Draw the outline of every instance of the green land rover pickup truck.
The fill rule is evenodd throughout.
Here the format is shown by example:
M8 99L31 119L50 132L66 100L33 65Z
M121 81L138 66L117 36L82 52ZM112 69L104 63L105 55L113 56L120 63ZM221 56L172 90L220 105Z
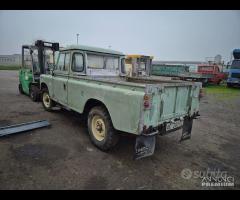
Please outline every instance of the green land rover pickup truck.
M60 105L76 112L85 114L87 117L88 130L92 143L102 150L106 151L112 148L117 144L119 137L119 133L123 132L135 135L136 139L134 159L137 159L154 154L156 135L164 135L182 128L182 133L180 141L190 138L191 134L193 121L199 114L199 98L201 83L187 82L183 81L154 79L150 76L140 77L127 77L125 71L125 55L120 52L106 49L77 45L79 46L71 46L61 49L58 55L57 62L52 71L48 74L42 74L40 77L40 85L42 93L42 103L45 110L51 111L54 106Z

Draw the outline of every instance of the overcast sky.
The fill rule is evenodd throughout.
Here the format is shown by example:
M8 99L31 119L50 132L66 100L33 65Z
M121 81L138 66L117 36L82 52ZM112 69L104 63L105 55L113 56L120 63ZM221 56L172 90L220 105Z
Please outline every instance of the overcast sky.
M225 61L229 61L231 51L235 48L240 48L240 11L121 11L116 11L0 11L0 54L6 54L21 53L21 44L29 44L38 39L42 39L59 42L61 46L77 43L76 34L79 33L79 44L105 48L109 48L123 52L126 54L140 54L153 55L156 60L181 60L204 61L206 57L213 57L219 53Z

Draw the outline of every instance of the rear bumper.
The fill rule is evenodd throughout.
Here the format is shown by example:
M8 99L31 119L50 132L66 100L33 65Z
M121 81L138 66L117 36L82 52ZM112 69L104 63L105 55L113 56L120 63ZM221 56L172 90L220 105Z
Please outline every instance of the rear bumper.
M184 124L180 127L166 131L166 123L158 126L151 129L149 129L149 133L148 134L144 133L136 138L135 149L134 159L139 159L150 156L154 154L156 140L156 136L157 134L164 135L166 134L182 128L182 135L180 141L181 142L183 141L191 138L191 133L192 129L193 119L199 116L197 112L196 116L192 117L185 117L183 123Z
M143 129L140 135L147 136L160 135L164 135L175 131L183 128L183 125L176 128L170 129L171 130L166 130L166 127L168 123L174 123L175 120L176 121L183 121L184 124L184 121L191 119L196 119L199 115L200 117L200 115L198 111L191 117L187 116L178 118L175 118L174 121L166 122L163 123L156 126L150 126L147 128Z

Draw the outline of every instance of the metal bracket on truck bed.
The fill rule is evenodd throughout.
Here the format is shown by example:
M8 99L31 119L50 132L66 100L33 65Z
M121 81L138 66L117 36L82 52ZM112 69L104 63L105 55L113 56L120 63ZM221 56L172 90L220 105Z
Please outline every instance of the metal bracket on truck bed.
M24 123L13 125L2 127L0 127L0 137L3 136L12 134L22 132L31 130L44 127L48 126L51 124L46 120L38 120L40 121L36 121Z
M134 159L137 160L141 158L153 155L155 148L156 139L156 135L147 136L143 135L139 135L141 136L137 136L135 146L135 152Z

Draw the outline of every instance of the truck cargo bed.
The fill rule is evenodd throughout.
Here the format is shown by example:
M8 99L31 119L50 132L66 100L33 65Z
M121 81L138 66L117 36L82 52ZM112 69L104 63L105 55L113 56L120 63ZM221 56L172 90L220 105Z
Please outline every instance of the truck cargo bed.
M160 78L154 77L114 77L96 76L94 77L81 77L81 79L93 80L101 82L108 83L118 84L136 87L146 87L146 85L160 84L163 86L175 86L194 85L194 83L186 81L178 80L168 80Z

